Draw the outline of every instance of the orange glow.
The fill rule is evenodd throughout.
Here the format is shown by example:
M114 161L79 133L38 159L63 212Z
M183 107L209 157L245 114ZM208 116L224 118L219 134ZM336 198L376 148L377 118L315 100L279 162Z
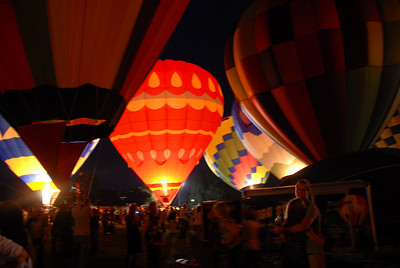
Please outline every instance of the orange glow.
M224 101L221 89L215 78L209 73L196 65L180 61L167 60L163 61L159 60L137 92L128 104L110 139L117 150L128 164L150 189L157 199L164 203L171 203L181 186L202 156L206 148L211 141L222 118Z

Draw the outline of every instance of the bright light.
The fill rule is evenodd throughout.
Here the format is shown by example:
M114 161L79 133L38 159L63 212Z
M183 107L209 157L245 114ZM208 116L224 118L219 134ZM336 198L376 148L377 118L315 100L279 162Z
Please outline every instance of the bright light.
M195 199L192 199L189 201L194 202L195 202Z
M167 195L168 188L167 187L167 179L164 178L162 181L163 188L164 194L165 195Z
M307 165L297 164L291 164L287 170L285 176L291 175L297 172L305 167Z
M45 205L52 205L57 197L60 191L59 189L51 189L50 187L50 183L48 182L47 181L45 187L42 191L42 204Z

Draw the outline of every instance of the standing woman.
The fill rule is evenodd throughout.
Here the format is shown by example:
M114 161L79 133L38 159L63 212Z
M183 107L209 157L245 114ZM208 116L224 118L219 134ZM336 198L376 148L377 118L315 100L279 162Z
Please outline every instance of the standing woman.
M305 232L299 232L297 233L281 233L280 236L283 242L282 259L284 268L296 267L301 268L308 268L309 266L308 257L306 251L306 242L307 236ZM285 213L282 228L289 228L301 222L305 215L308 204L305 199L298 198L294 198L288 202Z
M162 251L161 253L162 239L162 234L160 230L159 221L159 216L157 210L156 204L153 200L149 205L147 209L147 213L145 217L144 228L143 227L144 233L145 241L147 249L147 268L156 268L160 267L160 262Z
M137 204L133 203L129 209L129 214L125 218L126 225L127 245L127 254L125 263L127 268L131 268L136 267L136 254L142 251L142 243L141 236L139 231L139 227L141 223L141 217L138 210Z

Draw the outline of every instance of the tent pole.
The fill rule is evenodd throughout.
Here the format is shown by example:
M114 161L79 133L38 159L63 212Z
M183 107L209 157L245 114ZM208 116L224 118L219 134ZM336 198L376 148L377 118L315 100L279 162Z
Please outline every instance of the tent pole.
M377 236L375 223L374 216L373 208L372 203L371 187L369 184L366 188L367 198L369 210L370 220L373 237L374 245L374 249L377 250L378 250L378 241Z

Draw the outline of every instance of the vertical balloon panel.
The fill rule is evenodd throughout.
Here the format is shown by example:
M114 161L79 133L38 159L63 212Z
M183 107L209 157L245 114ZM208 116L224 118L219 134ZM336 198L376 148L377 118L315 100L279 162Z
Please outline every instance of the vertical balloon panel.
M213 139L207 148L204 157L211 170L223 181L235 189L240 190L245 187L266 182L269 175L269 170L254 158L245 148L238 137L234 127L232 116L230 116L223 119Z
M83 151L76 164L72 172L71 171L71 176L75 175L75 174L85 162L96 147L98 144L100 140L99 138L88 143Z
M173 199L188 176L203 154L205 149L210 142L221 120L223 112L223 96L220 86L213 76L205 70L193 64L180 61L167 60L163 61L159 60L155 65L138 91L128 104L110 139L115 147L128 164L150 189L155 196L163 203L170 203Z

